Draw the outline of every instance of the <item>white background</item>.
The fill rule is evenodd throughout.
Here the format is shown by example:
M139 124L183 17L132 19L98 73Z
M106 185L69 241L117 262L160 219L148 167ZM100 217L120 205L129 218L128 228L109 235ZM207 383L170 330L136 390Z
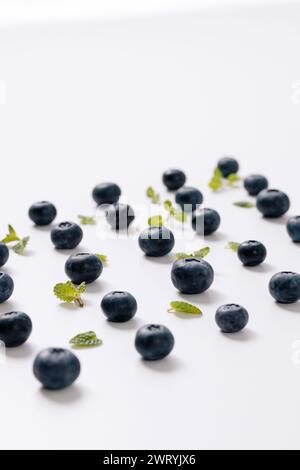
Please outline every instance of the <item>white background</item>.
M300 10L297 6L238 8L117 20L9 27L0 31L0 77L4 94L0 108L1 206L1 233L4 237L7 223L13 224L21 235L31 235L31 242L24 257L12 253L5 269L15 279L15 291L11 300L0 306L0 312L21 309L31 316L34 326L30 340L22 347L8 351L6 364L0 366L1 388L1 448L226 448L299 448L299 419L300 368L295 362L293 343L300 339L300 305L276 306L268 292L268 281L274 272L289 269L299 271L299 248L290 242L285 229L285 218L266 222L255 209L247 210L233 207L232 202L247 197L241 188L215 195L210 193L207 184L218 157L228 153L237 156L241 164L241 175L258 172L268 175L272 186L287 191L292 201L291 214L299 213L299 133L300 109L298 89L299 66ZM95 209L90 193L96 183L111 179L121 185L124 199L132 203L145 202L145 189L149 184L162 191L161 174L168 166L181 167L187 172L189 184L199 187L205 194L205 204L220 211L223 221L219 233L204 242L213 248L209 259L215 270L215 282L208 292L199 296L183 296L203 308L203 318L184 318L167 313L169 301L181 298L170 282L171 256L161 259L145 259L134 240L102 240L94 227L87 227L80 249L107 254L110 263L97 283L88 287L85 309L60 305L52 293L53 284L65 280L64 263L68 254L55 251L50 241L48 229L33 228L27 216L28 207L36 200L49 199L58 207L58 220L76 220L77 213L93 214ZM68 347L68 339L77 333L94 329L105 343L99 349L78 351L83 373L73 387L57 393L42 391L32 372L33 359L40 349L49 346ZM141 361L133 346L136 328L148 322L164 323L173 331L176 341L174 352L166 360L152 364ZM139 306L136 318L127 324L119 325L106 323L99 306L103 294L116 289L129 291L136 296ZM215 325L214 316L217 307L226 302L239 302L249 310L250 320L248 328L236 335L222 335ZM251 238L262 240L269 250L265 265L251 269L243 268L233 253L223 248L228 240L242 241ZM200 248L204 243L197 239L187 244L179 240L175 251Z

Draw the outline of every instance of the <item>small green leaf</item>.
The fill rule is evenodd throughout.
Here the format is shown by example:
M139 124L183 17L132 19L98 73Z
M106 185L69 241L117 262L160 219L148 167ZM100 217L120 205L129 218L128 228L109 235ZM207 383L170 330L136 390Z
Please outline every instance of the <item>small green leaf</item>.
M146 194L149 199L151 199L151 202L154 204L159 204L160 200L160 196L159 193L155 192L155 191L152 187L148 187L146 191Z
M202 311L196 306L186 302L180 301L174 301L170 302L170 307L167 312L174 313L182 313L198 315L202 315Z
M102 345L103 343L101 339L99 339L94 331L87 331L89 332L81 333L79 334L70 339L69 343L74 347L72 348L85 348L96 347Z
M201 249L194 252L193 255L193 256L197 258L201 258L201 259L207 256L210 252L210 247L205 247Z
M91 216L78 215L79 220L81 225L95 225L96 223L95 217Z
M255 205L251 202L247 201L236 201L238 202L234 202L233 205L237 207L244 208L253 208L254 206Z
M77 287L70 281L68 281L64 283L59 283L55 285L53 291L57 298L62 301L67 303L71 303L73 302L81 307L85 306L81 297L81 294L85 292L86 287L84 282L82 283Z
M234 186L236 182L240 181L239 180L239 176L235 173L231 173L233 174L229 174L227 178L227 183L228 181L229 186Z
M170 210L172 207L172 202L169 200L165 200L164 203L164 207L167 211L171 211Z
M173 216L175 220L176 220L181 223L185 223L187 220L187 216L185 212L180 209L175 209Z
M232 251L237 252L238 248L240 244L241 243L233 242L228 242L228 243L225 248L227 249L231 249Z
M148 218L148 225L154 227L159 227L163 226L163 220L161 215L156 215Z
M96 255L100 261L101 261L104 266L107 266L108 264L108 257L106 255L100 254L96 254Z
M21 240L17 234L14 228L10 225L8 225L8 233L6 236L1 242L6 244L14 241L19 241Z
M30 237L28 236L26 236L16 244L12 246L12 249L15 253L20 255L23 254L24 251L30 239Z
M223 181L222 174L219 168L217 166L214 171L213 175L208 185L213 191L217 191L223 187Z
M181 223L183 223L187 221L187 216L181 208L174 208L172 202L169 200L165 200L164 203L164 207L169 213L169 217L173 217L176 220Z
M191 253L186 253L182 252L176 253L176 258L177 260L190 258L194 258L201 259L205 257L209 254L210 250L210 247L205 247L203 248Z

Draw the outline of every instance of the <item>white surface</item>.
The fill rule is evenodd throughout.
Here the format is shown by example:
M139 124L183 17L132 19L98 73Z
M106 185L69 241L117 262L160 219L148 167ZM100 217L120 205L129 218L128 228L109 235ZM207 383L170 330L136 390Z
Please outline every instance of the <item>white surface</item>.
M165 12L173 12L185 10L200 10L233 5L274 4L282 3L278 0L61 0L57 1L49 0L0 0L0 24L33 23L35 22L77 19L88 19L103 18L120 17L136 15L146 15Z
M0 366L1 384L1 448L299 448L299 408L300 370L291 345L300 338L300 304L285 307L276 305L268 293L267 284L272 274L283 269L299 270L299 248L290 242L282 220L265 222L257 211L234 208L232 202L246 197L242 189L214 195L207 189L207 182L219 155L230 153L239 157L242 174L261 172L268 176L273 186L287 191L293 202L291 213L299 213L299 128L300 110L296 80L300 78L299 52L300 20L299 9L288 8L231 10L202 15L187 15L118 22L5 30L0 33L0 77L6 92L6 104L0 105L1 203L1 233L5 233L7 223L13 224L20 233L32 236L27 256L12 255L5 270L14 277L16 288L12 299L0 306L0 312L21 308L32 317L34 328L30 341L22 347L8 352L6 364ZM169 166L182 167L188 175L188 183L204 190L206 204L219 210L222 216L222 226L218 235L206 242L213 248L209 259L216 272L215 283L206 294L188 297L203 308L203 318L183 319L166 312L169 301L181 298L170 282L171 257L159 260L145 259L134 241L99 240L93 227L86 227L81 249L108 254L110 264L99 281L88 288L86 309L62 307L52 294L53 284L65 279L64 264L67 254L55 252L49 239L49 231L32 228L26 211L33 200L48 199L58 205L58 220L75 219L78 213L89 214L95 210L90 194L95 183L112 179L121 185L125 197L132 203L143 202L145 189L150 183L159 190L161 173ZM34 356L42 348L54 345L67 347L70 336L93 328L104 341L102 348L77 352L82 364L82 374L75 385L62 393L42 392L31 371ZM144 364L133 348L136 327L149 322L165 323L173 332L177 341L174 352L167 360L153 364ZM113 325L106 322L99 307L102 296L112 289L127 289L137 297L139 308L136 319L125 325ZM217 306L232 301L242 303L250 312L249 328L236 336L223 336L213 321ZM266 243L269 251L267 263L258 268L248 269L242 267L233 253L223 248L227 240L241 241L254 237ZM179 251L186 247L180 240L175 248ZM193 248L200 248L203 242L193 241Z

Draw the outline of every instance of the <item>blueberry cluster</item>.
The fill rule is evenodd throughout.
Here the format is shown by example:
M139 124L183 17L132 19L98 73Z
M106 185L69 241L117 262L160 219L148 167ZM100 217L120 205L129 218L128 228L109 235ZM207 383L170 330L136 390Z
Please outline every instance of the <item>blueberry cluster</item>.
M211 236L219 229L221 222L220 214L214 209L201 207L203 195L199 189L186 185L186 174L180 169L169 169L164 172L162 180L168 191L175 192L175 202L190 223L195 233L204 236ZM72 351L62 348L51 348L43 349L36 357L33 366L34 375L44 387L50 390L59 390L72 384L79 377L81 365L78 358ZM173 262L170 275L171 282L180 293L188 295L202 294L210 288L214 281L214 268L199 255L183 255ZM136 217L132 207L119 201L121 190L116 183L101 183L94 188L92 196L97 205L105 206L104 212L107 222L114 231L127 230ZM290 200L284 192L269 188L268 180L262 175L254 174L244 178L244 187L250 196L256 197L256 206L265 218L281 217L289 210ZM166 326L158 324L147 324L138 329L135 336L135 348L145 361L154 361L163 359L173 350L175 342L173 334ZM65 272L73 286L80 286L94 282L100 277L103 271L103 262L99 256L91 253L81 252L70 254L65 263ZM32 329L32 321L26 313L19 311L12 311L0 315L0 339L8 347L16 347L22 345L30 336ZM156 226L151 225L140 233L138 240L139 247L147 257L161 257L169 254L174 249L175 237L171 230L161 223ZM121 323L129 321L134 317L138 309L137 301L130 292L115 290L104 295L101 302L101 310L108 321ZM269 291L276 301L282 303L292 303L300 300L300 274L288 271L283 271L273 275L269 283ZM215 316L216 323L223 333L235 333L246 327L250 316L245 308L235 303L229 303L218 307ZM56 250L72 250L79 245L83 237L83 231L79 224L69 221L63 221L51 228L50 238ZM236 245L237 257L245 267L254 267L264 262L268 251L262 242L255 240L248 240ZM52 224L57 214L56 207L50 202L42 201L30 205L28 216L36 226L44 226ZM218 163L213 188L218 186L218 177L230 181L236 181L240 163L232 157L223 157ZM13 294L14 282L10 275L0 271L0 303L5 302ZM300 243L300 215L288 218L287 231L293 242ZM4 266L9 258L9 249L5 243L0 242L0 267Z

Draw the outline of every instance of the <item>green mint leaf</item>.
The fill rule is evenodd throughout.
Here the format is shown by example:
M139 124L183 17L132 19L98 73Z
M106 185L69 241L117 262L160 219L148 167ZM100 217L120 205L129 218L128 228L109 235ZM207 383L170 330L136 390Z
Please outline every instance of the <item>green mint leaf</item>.
M167 211L171 211L170 210L172 207L172 202L169 200L165 200L164 203L164 207Z
M1 240L1 242L6 244L15 241L20 241L20 237L17 234L14 228L10 225L8 225L8 233L5 238Z
M159 193L155 192L155 191L152 187L148 187L146 191L146 194L149 199L151 199L151 202L154 204L159 204L160 200L160 196Z
M210 252L210 247L205 247L201 249L196 251L193 253L193 257L197 258L201 258L201 259L207 256Z
M253 208L254 206L255 205L251 202L247 201L236 201L238 202L234 202L233 205L237 207L244 208Z
M180 301L174 301L170 302L170 307L167 312L174 313L182 313L198 315L202 315L202 311L196 306L186 302Z
M96 223L95 217L91 216L78 215L79 220L81 225L95 225Z
M185 223L187 220L187 216L185 212L180 209L176 209L173 215L174 219L181 223Z
M26 236L16 244L12 246L12 250L17 254L22 255L30 239L30 237L28 236Z
M233 174L229 174L227 178L227 183L228 181L229 186L234 186L236 182L240 181L239 180L239 176L235 173L231 173Z
M225 248L227 249L231 249L232 251L237 252L238 248L240 244L241 243L233 242L228 242L228 243Z
M208 255L210 251L210 247L205 247L203 248L191 253L187 253L181 252L175 254L177 260L189 258L196 258L201 259Z
M86 287L84 282L79 285L78 287L74 285L71 281L68 281L64 283L59 283L55 285L53 291L57 298L62 301L67 303L71 303L73 302L81 307L85 306L81 297L81 294L85 292Z
M164 207L169 213L169 217L174 217L174 219L181 223L183 223L187 221L187 215L183 212L181 208L174 208L172 202L169 200L165 200L164 203Z
M104 266L107 266L108 264L108 257L106 255L100 254L96 254L96 255L100 261L101 261Z
M183 259L190 258L190 255L187 253L181 252L177 252L175 256L176 256L176 260L179 260Z
M70 339L69 343L74 347L72 348L85 348L96 347L102 345L103 343L101 339L99 339L94 331L87 331L89 332L81 333L79 334Z
M223 187L223 181L222 174L219 168L215 168L213 175L208 185L213 191L217 191Z
M149 217L148 220L148 225L151 226L155 227L159 227L163 226L163 220L161 215L154 215L156 216Z

